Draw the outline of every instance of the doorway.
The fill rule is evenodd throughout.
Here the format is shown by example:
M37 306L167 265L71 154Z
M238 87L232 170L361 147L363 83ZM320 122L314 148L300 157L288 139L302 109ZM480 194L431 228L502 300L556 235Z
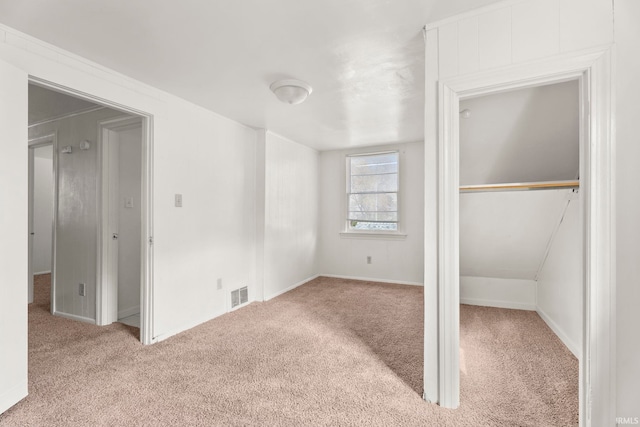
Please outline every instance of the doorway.
M541 424L578 425L578 386L580 350L582 339L582 270L580 225L582 221L579 196L580 106L578 80L499 92L460 100L459 138L460 150L459 240L460 332L460 372L461 404L468 403L483 390L493 388L494 392L482 398L494 417L507 423L520 424L527 420ZM505 408L528 408L515 414ZM545 402L537 406L532 402Z
M29 174L28 183L29 195L28 204L29 208L28 213L29 230L28 245L28 303L34 303L34 282L37 277L48 275L53 276L54 263L53 258L54 236L54 209L55 192L54 159L55 133L38 138L30 139L28 149L28 166Z
M440 357L436 360L431 353L425 352L425 388L430 392L437 388L437 399L442 406L454 408L459 407L459 206L458 202L459 182L459 153L458 116L460 99L518 88L529 87L578 79L580 87L580 112L582 119L580 133L580 207L583 219L580 231L582 239L583 313L582 323L584 332L579 370L580 424L602 423L613 418L609 413L615 379L612 355L615 348L615 331L612 311L614 250L612 234L613 220L612 166L613 150L611 97L611 51L598 50L578 55L557 58L539 63L511 67L500 72L440 81L438 97L441 101L436 110L428 111L427 127L435 119L438 124L439 134L435 144L430 147L438 151L436 205L438 213L438 249L426 264L438 265L438 295L432 300L425 298L426 308L439 306L437 326L426 323L425 345L432 343L437 346Z
M99 123L102 179L102 199L103 203L102 232L103 271L102 281L103 285L102 302L103 309L107 315L103 321L108 324L115 321L140 328L141 274L141 264L140 260L142 223L141 213L142 179L140 167L142 160L142 122L140 118L132 117L122 117Z
M94 99L80 93L32 78L29 85L29 134L32 144L44 144L46 138L51 139L54 183L53 233L51 255L51 314L97 325L106 325L124 319L129 325L139 328L139 339L146 344L152 343L151 312L151 240L150 118L142 113ZM104 238L104 233L110 233L113 243ZM32 276L30 272L29 289L32 289ZM109 222L116 227L105 227Z

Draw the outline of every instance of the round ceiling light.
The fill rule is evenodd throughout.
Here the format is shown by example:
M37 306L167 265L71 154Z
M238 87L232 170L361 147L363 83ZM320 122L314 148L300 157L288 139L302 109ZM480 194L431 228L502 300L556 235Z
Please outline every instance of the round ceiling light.
M275 94L280 101L290 104L300 104L312 93L312 87L308 84L302 81L291 79L286 80L280 80L272 83L270 86L271 91Z

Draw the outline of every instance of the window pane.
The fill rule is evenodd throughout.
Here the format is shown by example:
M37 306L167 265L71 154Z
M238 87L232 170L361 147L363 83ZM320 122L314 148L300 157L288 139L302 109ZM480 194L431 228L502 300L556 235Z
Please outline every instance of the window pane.
M351 176L351 193L376 192L397 192L398 186L398 176L396 172L391 174L371 175Z
M387 153L385 154L373 155L357 156L351 157L351 175L365 175L391 173L398 173L398 153Z
M380 194L353 194L349 195L349 219L357 220L380 221L397 221L397 193L384 193Z

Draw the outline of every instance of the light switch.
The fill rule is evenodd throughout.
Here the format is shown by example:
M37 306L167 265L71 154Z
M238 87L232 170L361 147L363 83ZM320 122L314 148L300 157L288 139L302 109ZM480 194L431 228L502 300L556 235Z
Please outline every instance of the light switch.
M175 194L175 207L182 207L182 194Z
M125 208L133 208L133 197L128 197L126 198L125 199Z

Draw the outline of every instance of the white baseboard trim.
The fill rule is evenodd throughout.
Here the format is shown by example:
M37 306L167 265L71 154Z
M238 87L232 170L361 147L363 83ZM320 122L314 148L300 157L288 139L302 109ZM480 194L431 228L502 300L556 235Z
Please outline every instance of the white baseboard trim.
M491 307L511 309L525 310L530 311L536 311L537 307L533 304L520 303L508 301L490 300L467 298L460 298L460 303L470 305Z
M34 275L50 274L52 270L49 270L47 271L34 272L33 275Z
M71 314L57 311L56 311L52 314L55 316L61 317L69 319L86 323L95 324L97 324L96 323L95 319L93 319L81 316Z
M321 275L317 274L315 275L310 277L292 285L285 289L269 295L264 297L264 301L267 301L281 295L294 289L319 277Z
M118 313L118 319L122 319L136 314L140 313L141 311L139 306L134 306L123 310L119 310Z
M320 274L319 276L332 278L336 278L350 280L367 281L372 282L385 283L406 285L417 286L424 286L424 284L419 282L404 281L394 280L375 278L359 277L353 276L348 276L329 274Z
M26 371L25 373L25 379L4 392L0 396L0 414L3 413L28 395L28 388L26 376Z
M538 307L536 311L538 314L565 345L574 355L579 361L581 358L581 352L579 346L574 343L551 318L551 317Z
M219 311L212 316L200 319L196 321L190 322L182 326L183 327L173 329L168 332L160 334L152 338L152 343L155 343L163 341L171 337L179 334L216 318L227 313L226 311Z

